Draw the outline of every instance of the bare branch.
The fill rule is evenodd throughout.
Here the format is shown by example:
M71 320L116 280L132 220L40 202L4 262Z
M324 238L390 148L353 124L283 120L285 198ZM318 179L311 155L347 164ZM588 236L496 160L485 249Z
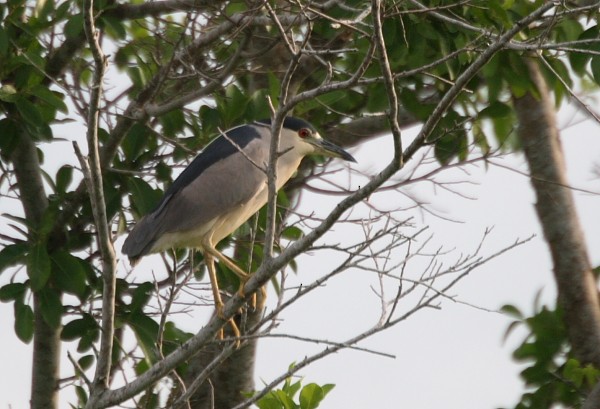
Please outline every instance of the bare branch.
M84 29L94 60L94 74L88 111L87 126L87 137L89 157L89 164L78 152L84 173L84 179L87 184L97 230L97 238L102 260L103 291L102 304L102 331L100 352L98 357L91 395L86 407L94 408L94 402L102 392L109 387L114 329L115 300L116 286L116 258L107 217L100 160L98 137L98 122L104 74L107 66L107 61L98 42L98 34L95 26L93 0L87 0L84 9Z
M385 86L387 93L389 108L388 118L390 123L390 128L393 136L394 144L394 159L398 164L398 168L403 167L402 144L400 122L400 113L398 99L393 76L388 57L382 29L381 11L382 7L381 0L372 0L372 11L374 27L374 35L379 57L380 68L382 72Z

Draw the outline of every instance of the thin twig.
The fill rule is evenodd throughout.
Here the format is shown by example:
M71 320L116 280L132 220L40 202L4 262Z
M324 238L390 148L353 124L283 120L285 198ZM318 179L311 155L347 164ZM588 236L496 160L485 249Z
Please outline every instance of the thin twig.
M92 389L86 407L93 408L97 398L109 387L114 329L116 281L116 258L107 217L100 160L98 136L100 105L103 87L102 83L107 65L107 60L98 41L98 33L95 26L93 0L86 0L84 10L84 28L94 61L94 72L87 119L87 138L89 161L83 158L77 146L74 146L84 172L84 177L87 185L96 226L98 245L102 260L102 275L103 281L101 337L101 342Z
M388 105L389 109L388 116L389 121L394 143L394 159L397 163L399 168L403 168L403 160L399 106L397 93L396 93L394 80L387 53L383 32L383 26L381 18L381 13L382 5L381 0L372 0L372 7L374 38L377 48L379 61L382 73L388 100Z

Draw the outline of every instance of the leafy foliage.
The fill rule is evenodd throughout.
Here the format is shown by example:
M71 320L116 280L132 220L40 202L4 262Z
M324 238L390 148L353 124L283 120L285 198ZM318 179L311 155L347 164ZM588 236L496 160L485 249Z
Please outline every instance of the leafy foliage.
M525 339L513 352L514 359L525 364L526 368L521 371L521 377L529 390L521 398L515 409L547 409L552 408L559 404L575 408L581 407L587 395L591 389L600 379L600 370L588 364L583 365L573 356L568 342L566 330L560 308L550 309L544 305L533 316L525 317L515 306L505 305L502 310L517 319L509 326L506 337L518 327L525 327L527 331Z
M331 384L319 385L315 383L309 383L302 387L302 379L295 382L288 378L280 389L271 390L256 403L259 409L316 409L329 392L333 389L334 385Z

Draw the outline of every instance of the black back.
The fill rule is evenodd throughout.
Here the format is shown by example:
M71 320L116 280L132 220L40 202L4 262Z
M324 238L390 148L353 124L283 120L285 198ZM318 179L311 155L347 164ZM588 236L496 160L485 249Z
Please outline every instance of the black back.
M260 137L259 132L251 125L243 125L231 129L225 132L228 138L238 146L233 145L228 139L221 135L216 138L206 146L204 150L189 164L166 191L163 197L156 207L155 212L165 205L169 198L185 187L202 174L202 172L215 163L226 158L242 149L246 146L253 140Z
M286 117L283 122L283 128L288 129L295 131L299 131L300 129L305 128L309 129L313 131L317 131L316 130L313 125L306 121L302 119L294 117ZM272 125L271 117L266 119L262 119L256 122L267 125Z

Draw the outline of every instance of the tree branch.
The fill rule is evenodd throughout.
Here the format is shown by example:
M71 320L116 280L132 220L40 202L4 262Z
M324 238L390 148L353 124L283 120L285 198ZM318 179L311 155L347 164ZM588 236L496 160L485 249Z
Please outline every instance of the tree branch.
M390 124L390 128L393 136L394 146L394 160L398 162L398 166L400 169L403 165L402 144L400 122L400 113L397 94L395 88L395 84L387 53L383 32L381 16L381 11L382 7L381 0L372 0L372 8L374 39L378 51L380 68L382 72L388 99L388 104L389 108L388 117Z
M84 29L94 60L94 71L87 122L87 138L89 162L82 157L80 151L78 155L84 172L84 179L88 188L97 232L98 246L100 250L102 262L103 289L102 304L101 344L93 384L86 407L93 408L95 401L102 391L108 388L110 381L110 374L114 329L116 282L116 259L107 218L99 151L98 134L98 123L104 75L107 65L107 61L98 42L98 34L95 26L93 0L86 0L84 4Z

